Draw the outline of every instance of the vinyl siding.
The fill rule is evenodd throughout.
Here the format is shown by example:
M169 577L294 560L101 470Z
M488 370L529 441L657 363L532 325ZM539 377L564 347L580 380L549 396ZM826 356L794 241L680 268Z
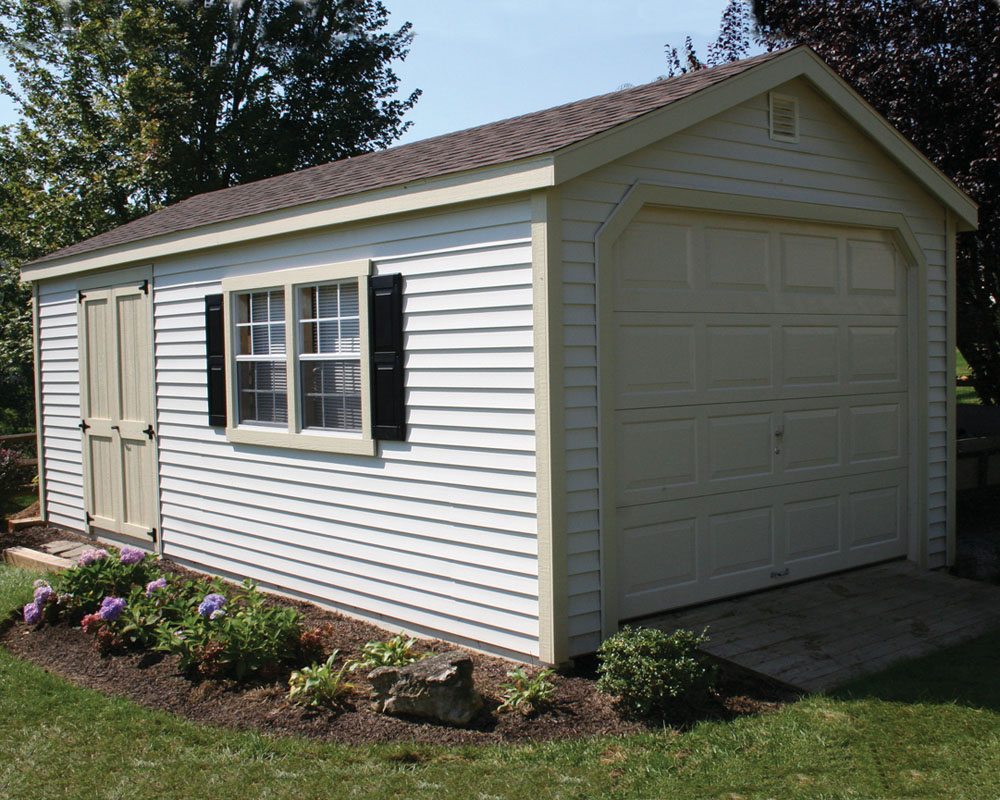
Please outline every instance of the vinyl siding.
M600 597L598 462L596 287L594 240L597 231L636 180L678 187L904 213L928 261L928 354L929 386L928 543L929 567L943 566L946 556L947 398L945 212L911 178L801 79L775 90L800 97L800 143L773 143L768 136L767 96L760 96L566 184L561 191L563 242L564 373L566 392L567 529L569 560L570 653L576 655L593 651L600 642Z
M46 517L51 523L78 531L85 527L84 512L80 416L77 310L77 293L72 279L44 282L39 286L40 374L44 468L46 484Z
M161 523L164 555L199 569L254 581L385 625L528 659L538 654L538 615L530 205L525 201L343 228L161 260L154 264L154 326ZM204 295L220 292L225 277L328 264L360 258L372 258L375 274L403 272L408 441L382 443L376 458L229 444L223 431L208 427L205 372ZM56 401L65 407L67 448L46 448L52 484L50 509L66 509L57 522L82 522L78 418L75 301L63 288L64 302L42 305L46 332L62 331L65 346L57 352L66 388ZM54 386L57 365L44 361L45 376ZM69 469L59 473L57 457L69 462Z

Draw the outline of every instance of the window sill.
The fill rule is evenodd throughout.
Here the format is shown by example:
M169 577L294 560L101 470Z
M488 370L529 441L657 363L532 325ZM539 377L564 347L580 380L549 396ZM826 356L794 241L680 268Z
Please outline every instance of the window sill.
M352 455L373 456L377 454L377 441L367 438L354 438L325 435L293 434L282 431L227 427L226 432L227 440L233 443L320 452L336 453Z

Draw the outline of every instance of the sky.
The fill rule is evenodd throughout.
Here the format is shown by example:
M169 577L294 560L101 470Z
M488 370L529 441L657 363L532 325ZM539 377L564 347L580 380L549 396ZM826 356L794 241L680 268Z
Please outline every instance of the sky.
M611 91L628 84L641 84L655 79L666 71L665 45L681 47L686 35L691 35L700 53L715 36L726 0L382 0L390 12L390 25L412 22L416 35L408 58L393 67L401 80L400 97L419 87L424 94L407 117L413 124L401 141L413 141ZM16 121L16 112L7 98L0 97L0 125Z

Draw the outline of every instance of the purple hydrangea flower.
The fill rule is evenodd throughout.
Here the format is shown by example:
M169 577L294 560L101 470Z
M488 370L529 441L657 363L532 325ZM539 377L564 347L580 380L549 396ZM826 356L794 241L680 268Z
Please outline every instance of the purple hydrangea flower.
M37 587L34 592L34 603L40 610L54 594L53 590L46 584Z
M216 593L209 593L198 606L198 613L203 617L209 617L215 612L220 610L226 603L225 597Z
M78 559L77 563L81 566L87 566L104 559L109 556L109 552L102 548L92 549L83 552Z
M105 597L102 602L99 611L97 612L102 619L109 622L117 620L126 607L126 600L116 597Z
M165 588L167 584L165 577L160 577L146 584L145 594L148 599L156 591Z
M145 551L140 549L128 546L123 546L120 551L120 560L122 564L129 565L133 565L142 561L146 555Z
M23 606L23 618L25 623L29 625L37 625L41 620L42 613L39 606L32 602Z

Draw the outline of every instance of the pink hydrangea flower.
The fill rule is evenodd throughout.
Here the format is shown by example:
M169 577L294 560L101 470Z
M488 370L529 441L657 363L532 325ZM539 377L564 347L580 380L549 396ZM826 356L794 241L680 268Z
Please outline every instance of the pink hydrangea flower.
M123 546L120 551L120 560L122 564L133 565L142 561L146 556L146 552L140 549L128 546Z
M147 598L150 598L155 591L165 588L167 584L166 577L161 577L147 583L145 590L145 594Z
M109 557L108 551L102 548L96 548L84 551L79 557L77 563L81 566L87 566Z

